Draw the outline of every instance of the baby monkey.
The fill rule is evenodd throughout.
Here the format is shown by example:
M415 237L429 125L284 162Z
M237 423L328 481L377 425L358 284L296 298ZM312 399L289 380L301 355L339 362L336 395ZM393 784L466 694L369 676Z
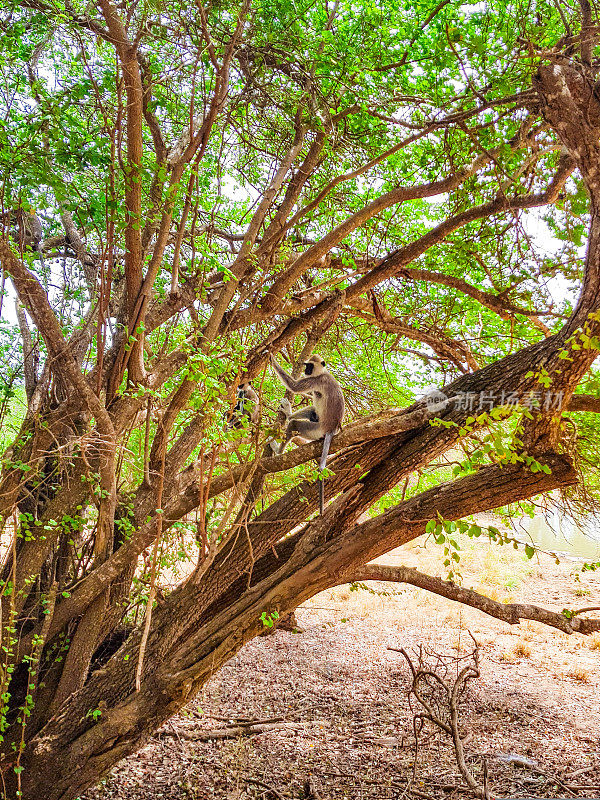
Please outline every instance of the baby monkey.
M243 427L243 418L247 417L252 425L257 425L259 418L259 399L258 395L249 382L240 383L237 389L237 401L235 406L229 417L227 424L227 428L239 429Z
M287 418L285 438L278 452L281 453L290 440L298 442L324 439L319 465L321 472L325 467L332 437L341 429L345 408L344 398L340 385L325 367L325 361L321 356L313 354L306 361L303 376L296 380L280 367L271 354L272 365L283 385L290 391L311 398L313 405L292 413L289 404L281 406ZM320 480L320 510L322 515L324 507L324 479Z

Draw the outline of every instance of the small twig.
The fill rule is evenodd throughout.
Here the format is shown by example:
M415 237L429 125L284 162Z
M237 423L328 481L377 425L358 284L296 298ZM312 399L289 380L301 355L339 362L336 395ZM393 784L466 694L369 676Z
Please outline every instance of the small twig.
M406 791L411 794L417 797L421 798L421 800L436 800L433 796L425 793L419 790L413 788L409 786Z
M404 648L399 650L406 660L412 675L412 684L409 691L409 701L412 694L424 711L413 715L413 732L415 740L415 755L413 765L413 775L405 791L410 792L416 776L419 737L425 721L429 721L452 738L454 746L456 761L461 774L470 789L480 792L486 797L487 782L482 790L466 765L463 744L459 729L459 702L468 682L474 678L479 677L479 654L478 643L471 634L475 647L468 655L470 662L463 667L454 681L448 680L453 664L457 669L459 663L465 659L462 655L449 660L436 653L427 654L434 657L434 667L425 667L423 648L419 648L419 660L416 666ZM485 781L487 781L487 772L484 766Z
M594 769L595 769L595 765L589 765L591 766L584 767L570 772L565 774L564 777L569 780L573 778L578 777L589 772Z
M593 606L591 607L587 607L577 610L573 611L571 615L573 617L582 614L594 611L596 611L600 610L600 606Z
M281 794L278 790L266 783L260 780L248 777L244 777L243 780L247 783L251 783L256 785L262 788L271 793L275 797L284 800L284 797L288 797L291 796L287 794L285 795Z

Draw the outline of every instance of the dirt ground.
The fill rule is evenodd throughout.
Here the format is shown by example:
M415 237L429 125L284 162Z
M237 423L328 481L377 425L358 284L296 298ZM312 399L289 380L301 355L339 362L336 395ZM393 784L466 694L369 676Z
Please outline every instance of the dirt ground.
M101 785L81 799L149 800L183 798L226 800L294 798L368 800L451 798L469 794L458 771L451 739L428 725L421 732L415 778L413 716L408 704L409 671L402 654L388 648L416 649L421 645L449 657L467 653L472 647L471 633L479 643L481 676L472 682L459 710L467 765L479 781L486 763L491 797L600 797L600 637L569 636L529 621L513 627L411 587L370 584L378 593L341 587L318 595L296 612L303 634L280 632L252 641L215 676L196 700L135 755L121 762ZM514 549L468 540L461 542L463 583L504 602L521 600L557 609L600 605L600 574L580 571L580 563L541 556L530 561ZM444 577L439 548L414 544L386 556L381 562L407 564ZM241 722L243 735L232 735L232 724ZM257 723L261 732L249 735L248 722ZM213 736L208 742L191 738Z

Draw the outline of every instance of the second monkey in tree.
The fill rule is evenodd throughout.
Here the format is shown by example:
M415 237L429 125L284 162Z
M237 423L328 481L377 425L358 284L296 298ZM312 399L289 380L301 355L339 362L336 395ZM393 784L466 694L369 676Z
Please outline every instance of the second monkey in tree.
M248 418L252 425L256 425L259 420L259 399L258 395L249 382L240 383L237 390L237 400L234 408L228 418L227 429L233 428L238 429L244 426L244 418Z
M280 380L289 391L309 397L314 404L293 414L287 414L287 423L284 441L279 449L280 454L290 440L295 438L312 441L324 439L319 465L320 471L325 468L332 436L341 429L345 408L343 393L338 382L325 367L325 361L321 356L314 354L307 359L303 376L296 380L280 367L272 355L271 363ZM320 481L320 507L323 514L324 500L324 479Z

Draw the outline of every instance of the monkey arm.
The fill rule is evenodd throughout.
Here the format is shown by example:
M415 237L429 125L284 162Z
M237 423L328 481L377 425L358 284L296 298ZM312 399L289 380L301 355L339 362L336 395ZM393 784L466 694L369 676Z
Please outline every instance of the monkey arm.
M296 382L277 362L273 356L271 356L271 363L277 375L286 388L292 391L296 391L295 390L292 385L296 383Z
M317 378L307 377L300 378L297 380L291 376L282 368L279 365L273 357L271 357L271 363L279 378L286 388L296 394L301 394L306 396L310 396L311 392L318 380Z

